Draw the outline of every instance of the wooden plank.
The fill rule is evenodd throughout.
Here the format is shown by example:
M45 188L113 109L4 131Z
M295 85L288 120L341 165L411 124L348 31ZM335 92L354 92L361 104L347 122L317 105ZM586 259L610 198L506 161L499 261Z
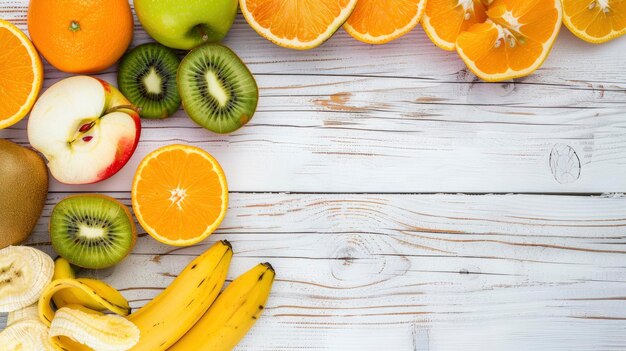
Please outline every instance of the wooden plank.
M173 143L186 143L202 147L215 155L225 169L232 191L350 192L464 192L479 193L502 192L587 193L620 192L626 189L626 178L616 175L626 173L626 120L622 111L598 112L583 110L566 114L538 117L532 122L500 122L498 114L483 113L482 119L465 115L462 120L448 123L438 119L410 123L392 118L350 117L351 122L322 114L303 114L290 125L253 124L230 136L215 136L196 126L184 116L178 116L164 123L146 122L137 152L126 167L116 176L99 184L80 187L52 183L51 191L87 191L130 190L132 177L139 162L149 152L161 146ZM27 145L25 129L0 130L0 136ZM278 123L290 118L289 113L273 113L272 118Z
M626 173L626 63L618 53L626 51L626 40L618 40L602 46L591 46L575 38L564 28L545 66L530 77L500 84L483 83L467 72L457 55L436 49L419 28L400 40L384 46L371 46L357 42L340 30L328 43L313 51L299 52L280 48L259 37L240 16L226 41L249 65L261 87L260 109L248 126L229 136L214 135L198 127L180 111L172 118L162 121L144 121L142 140L136 155L122 172L108 181L90 187L73 187L52 183L52 191L128 191L136 165L150 151L169 143L192 143L208 150L224 165L232 191L357 192L468 192L590 193L619 192L626 190L626 178L614 175ZM26 0L14 0L0 4L0 17L8 19L25 28ZM13 128L0 131L0 136L27 145L25 121ZM67 76L46 65L46 87ZM135 45L150 40L136 22ZM112 67L98 76L114 83L116 67Z
M258 262L270 261L279 274L264 316L238 350L375 350L385 346L394 350L529 350L622 350L626 340L626 315L623 308L626 283L626 197L547 196L529 195L380 195L250 194L232 193L228 214L220 230L205 243L186 248L174 248L157 243L143 232L133 253L117 267L95 274L120 289L137 308L160 292L187 263L216 240L227 239L232 242L236 253L229 275L230 280ZM52 254L46 228L51 209L65 194L50 194L43 216L29 243ZM127 204L129 193L110 193Z
M146 121L139 150L127 168L109 181L86 187L68 187L54 182L45 212L29 243L52 254L46 227L52 207L70 191L123 191L111 194L129 204L130 181L137 163L146 153L162 145L177 142L197 144L215 154L227 172L232 193L230 211L221 229L204 244L178 250L157 243L143 232L134 253L116 268L90 273L120 288L136 308L157 295L191 259L216 240L229 239L237 250L229 280L261 261L270 261L278 270L278 280L264 316L238 350L503 350L622 350L626 340L626 317L624 313L626 198L567 196L504 196L241 193L266 191L333 192L624 192L626 164L626 63L620 54L626 50L626 39L599 46L584 44L564 29L551 56L534 76L500 84L480 83L454 54L436 50L420 29L386 46L368 46L355 41L341 31L321 48L306 53L282 49L257 36L240 16L226 41L249 65L262 88L259 112L247 127L230 136L215 136L194 125L181 111L165 121ZM9 19L24 29L27 0L6 0L0 3L0 18ZM0 131L0 136L27 145L25 121L13 128ZM67 76L46 65L46 87ZM137 23L134 45L150 40ZM115 66L97 76L115 83ZM7 317L0 313L0 327Z

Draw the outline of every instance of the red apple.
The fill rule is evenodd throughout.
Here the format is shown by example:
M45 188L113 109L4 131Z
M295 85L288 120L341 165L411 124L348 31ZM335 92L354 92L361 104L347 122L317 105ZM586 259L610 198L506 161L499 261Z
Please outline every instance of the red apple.
M141 128L139 115L127 99L114 87L104 81L89 76L76 76L59 81L44 92L32 109L28 123L28 137L31 145L46 157L52 175L61 182L69 184L86 184L98 182L113 176L125 165L135 151L140 135Z

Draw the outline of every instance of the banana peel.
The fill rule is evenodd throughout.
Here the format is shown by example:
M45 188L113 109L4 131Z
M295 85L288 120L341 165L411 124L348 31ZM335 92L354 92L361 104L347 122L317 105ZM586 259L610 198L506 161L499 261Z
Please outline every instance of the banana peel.
M126 316L130 314L130 308L127 303L123 304L117 304L100 295L99 292L77 279L65 278L67 279L58 279L51 282L44 290L39 300L38 307L38 311L40 319L45 325L50 326L55 315L55 312L52 307L51 302L52 298L56 293L65 289L77 289L83 292L92 303L102 306L103 310L107 310L121 316Z
M102 281L88 278L76 278L75 273L69 261L60 256L54 262L54 273L53 280L64 279L74 279L86 285L97 293L97 295L117 306L121 306L130 311L130 307L128 302L125 297L114 288ZM108 309L98 301L100 300L95 300L81 289L69 287L65 289L61 289L52 296L54 303L57 308L61 308L70 305L80 305L96 311L104 311Z

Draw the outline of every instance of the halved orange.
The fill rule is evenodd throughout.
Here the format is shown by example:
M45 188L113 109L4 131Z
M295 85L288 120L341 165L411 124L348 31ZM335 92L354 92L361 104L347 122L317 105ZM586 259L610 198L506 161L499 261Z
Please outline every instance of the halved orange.
M486 7L481 0L427 0L424 14L421 22L424 30L434 44L445 50L451 51L455 49L456 41L458 35L476 23L481 23L485 21L486 17Z
M549 53L561 27L562 13L560 0L495 0L489 7L487 14L488 18L485 23L476 24L458 36L456 44L457 51L469 69L482 79L488 81L500 81L529 75L541 66Z
M606 42L613 39L626 34L626 0L562 0L563 10L563 22L573 34L586 41L597 44Z
M13 125L25 117L30 111L40 92L43 81L43 67L39 56L35 48L28 38L19 28L7 21L0 19L0 129Z
M169 145L156 150L145 157L138 167L132 186L132 205L137 219L146 232L162 243L177 246L188 246L204 240L220 225L226 213L228 205L228 189L225 175L217 160L200 148L184 145Z
M246 20L257 33L276 44L284 47L302 50L314 48L320 45L332 36L351 14L357 4L357 0L239 0L241 10Z
M426 4L426 0L359 0L353 12L345 23L343 27L352 37L363 42L371 44L383 44L398 38L410 32L418 23L422 16Z

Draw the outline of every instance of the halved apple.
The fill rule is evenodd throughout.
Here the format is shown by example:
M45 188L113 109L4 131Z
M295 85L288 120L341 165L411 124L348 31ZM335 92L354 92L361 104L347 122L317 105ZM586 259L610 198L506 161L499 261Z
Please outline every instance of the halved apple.
M139 115L131 104L117 89L106 82L96 78L85 76L76 76L59 81L44 92L32 109L28 123L28 137L31 145L46 157L52 175L61 182L68 184L86 184L98 182L113 176L125 165L135 151L140 135L141 128Z

